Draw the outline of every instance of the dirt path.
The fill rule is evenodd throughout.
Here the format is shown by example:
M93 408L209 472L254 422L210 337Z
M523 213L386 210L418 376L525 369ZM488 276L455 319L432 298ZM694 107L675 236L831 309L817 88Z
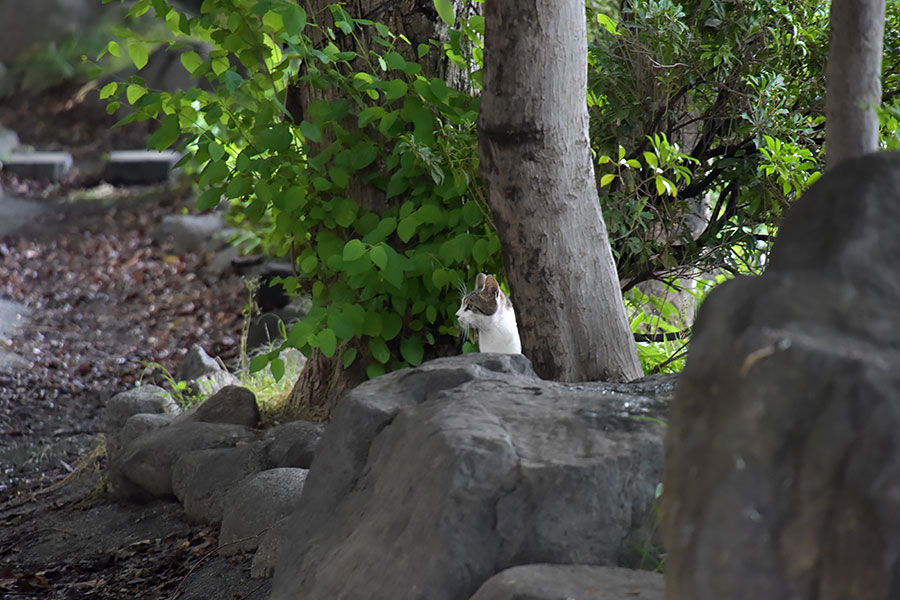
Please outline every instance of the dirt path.
M195 254L177 258L153 242L151 233L161 215L177 211L186 201L163 188L128 206L85 209L46 200L35 227L17 228L0 239L0 298L27 306L28 317L21 326L0 336L0 351L19 358L10 364L0 361L0 598L266 598L269 583L249 579L249 559L226 560L215 554L216 530L185 521L177 502L158 502L143 506L121 505L104 493L100 418L103 405L112 394L135 384L152 360L174 373L185 351L195 342L226 359L236 356L246 293L238 276L212 277L202 269L209 257Z

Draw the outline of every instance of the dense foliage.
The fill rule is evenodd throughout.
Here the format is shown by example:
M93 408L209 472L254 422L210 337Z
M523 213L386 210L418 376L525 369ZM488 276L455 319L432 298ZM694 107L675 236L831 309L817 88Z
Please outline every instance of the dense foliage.
M204 3L204 12L196 17L178 12L162 0L139 0L130 11L137 16L152 8L176 36L202 40L213 48L207 57L188 49L180 60L193 77L211 82L211 92L198 87L169 94L147 89L140 78L105 86L100 96L117 97L134 105L130 119L159 118L161 126L149 143L160 150L182 140L203 192L196 203L201 211L227 201L237 225L250 224L241 240L276 255L291 255L299 272L285 285L306 290L314 300L309 315L291 328L285 344L307 352L316 347L329 358L339 352L345 366L362 359L370 376L424 360L427 348L453 344L456 334L457 284L474 279L477 271L500 272L499 245L482 198L474 127L479 98L449 88L442 78L424 76L419 63L406 60L396 47L408 43L377 23L352 17L339 5L330 6L329 26L318 25L324 15L310 15L292 0L225 0ZM291 110L287 98L296 85L315 91L308 105ZM147 59L146 44L134 38L125 47L140 68ZM256 369L270 361L277 378L284 370L277 348L253 362ZM376 44L346 51L364 27ZM456 62L463 54L457 35L446 50ZM418 57L445 49L434 44L415 47ZM482 24L476 16L467 26L474 40Z
M370 375L422 361L427 351L456 336L454 288L480 271L500 273L499 246L481 190L475 135L478 95L459 92L423 70L416 58L443 52L478 88L481 18L458 20L447 44L421 44L414 48L380 24L348 14L340 4L312 16L292 0L205 0L199 17L181 13L162 0L139 0L129 11L134 17L152 10L170 29L174 49L186 39L201 40L213 48L207 56L189 49L180 54L182 65L206 86L169 94L147 89L140 77L102 89L113 111L122 101L134 105L132 119L159 118L162 127L150 142L160 150L179 141L187 150L186 164L198 172L200 210L226 201L237 224L244 226L243 245L293 257L299 276L290 284L313 295L313 310L291 330L286 345L341 356L345 366L362 359ZM824 74L827 46L828 3L811 1L756 0L740 3L718 0L588 0L590 129L602 204L627 301L636 307L656 304L655 311L633 311L635 331L673 333L687 326L678 309L632 288L645 280L722 279L722 274L761 271L777 224L787 206L819 175L824 160ZM900 37L896 3L889 3L885 45L885 146L897 147ZM680 339L641 348L646 370L657 368L683 349ZM146 62L150 46L139 38L123 38L122 46L139 68ZM277 376L282 367L275 351L256 360L256 368L270 361ZM433 2L444 21L455 22L448 0ZM300 110L290 102L297 89L312 90ZM108 51L120 55L123 48L111 41Z
M622 279L631 284L646 279L695 273L697 267L707 272L760 272L776 226L787 206L818 177L823 167L825 70L828 43L828 2L768 0L733 2L722 0L625 0L620 4L588 5L593 21L589 94L592 139L598 156L598 174L606 192L603 202ZM897 146L897 110L890 107L900 90L900 44L897 2L888 2L884 66L885 146ZM604 154L620 158L604 165Z

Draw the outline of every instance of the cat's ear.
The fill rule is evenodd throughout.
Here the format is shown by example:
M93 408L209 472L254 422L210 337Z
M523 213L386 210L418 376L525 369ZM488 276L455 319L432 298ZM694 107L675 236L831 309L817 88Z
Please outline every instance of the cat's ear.
M487 276L484 285L485 291L496 298L499 295L500 291L499 285L496 279L492 276Z
M479 292L484 289L487 276L483 273L479 273L476 277L475 292Z

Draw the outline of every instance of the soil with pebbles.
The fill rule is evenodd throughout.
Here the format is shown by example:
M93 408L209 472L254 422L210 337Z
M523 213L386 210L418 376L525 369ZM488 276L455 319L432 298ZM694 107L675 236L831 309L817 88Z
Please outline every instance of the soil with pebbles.
M199 254L178 256L153 241L152 232L161 217L188 205L187 196L165 187L121 192L114 202L74 203L61 200L81 184L76 176L60 185L18 180L2 174L0 184L7 193L29 198L43 207L39 219L0 239L0 298L27 306L22 326L0 337L0 351L20 357L11 365L0 362L0 597L12 599L101 598L266 598L269 582L249 579L249 557L226 559L216 555L216 529L186 521L178 502L160 501L141 506L121 504L104 491L101 414L105 401L116 392L160 376L161 370L147 367L152 362L173 373L193 342L227 361L237 355L247 293L243 282L237 274L211 275L204 268L211 256ZM8 115L16 113L8 108L0 110L0 123L15 128ZM105 123L95 111L70 115ZM38 114L52 109L35 102ZM69 133L82 131L86 125L81 121ZM47 97L44 104L59 104L59 98ZM44 126L32 139L47 135Z

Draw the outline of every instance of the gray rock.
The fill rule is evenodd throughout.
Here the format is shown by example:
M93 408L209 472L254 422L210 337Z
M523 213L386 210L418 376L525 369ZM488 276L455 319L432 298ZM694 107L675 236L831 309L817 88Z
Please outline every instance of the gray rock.
M204 375L222 370L222 366L213 358L207 354L201 346L195 344L190 349L182 361L175 378L178 381L188 381L196 379Z
M4 127L0 124L0 161L11 154L19 147L19 138L15 131ZM0 85L0 96L2 96L2 85ZM0 72L0 78L2 78L2 72Z
M224 512L219 541L219 551L226 555L232 555L255 550L259 545L261 536L268 531L297 507L307 475L307 470L298 468L277 468L260 472L245 479L228 492L224 501Z
M189 382L187 387L190 393L199 397L213 395L228 386L235 386L240 387L242 383L240 378L225 370L215 372L204 375L194 380Z
M51 181L59 181L72 167L73 159L71 154L63 152L32 152L30 153L12 153L6 156L2 163L2 169L24 178L45 179Z
M148 432L130 443L122 450L121 456L111 462L109 468L110 482L113 492L122 497L136 501L144 501L152 498L173 496L172 473L175 463L188 452L204 449L233 447L240 443L251 443L259 437L256 432L238 425L189 421L172 425Z
M127 419L118 434L118 439L126 444L131 440L135 440L142 435L150 431L155 430L168 425L172 422L176 415L169 413L137 413Z
M109 399L104 409L102 420L103 430L106 436L108 457L111 461L116 458L124 443L135 438L123 437L123 427L132 415L143 413L156 414L164 413L175 414L180 413L180 408L167 391L157 386L151 385L144 385L118 394Z
M898 447L900 383L900 219L900 154L887 153L846 161L824 175L790 210L780 229L764 276L734 280L716 288L701 307L668 429L662 532L667 545L666 576L668 597L674 600L789 598L889 598L897 596L900 577L900 458Z
M183 254L188 252L213 251L224 246L227 242L216 235L226 229L223 216L218 213L198 215L168 215L163 217L154 234L154 238L158 244L171 243L173 250L176 254Z
M231 385L224 387L201 403L176 418L177 423L192 421L196 422L225 423L241 425L248 428L253 428L258 425L260 415L255 395L247 388Z
M169 179L172 168L181 158L181 154L174 151L127 150L111 151L101 177L109 183L130 185L149 184L164 182Z
M289 527L290 519L290 515L281 519L269 530L263 533L260 537L259 544L252 560L250 574L252 578L271 578L274 572L274 566L277 560L281 537L280 533Z
M470 600L572 600L576 599L605 600L664 600L663 576L657 573L612 567L584 565L530 564L507 569L488 579Z
M270 428L265 433L264 440L266 444L268 461L272 467L292 467L309 469L324 428L321 424L305 421L294 421Z
M489 577L505 567L534 562L618 564L633 533L652 520L652 507L662 468L662 430L646 414L662 414L665 399L642 397L605 384L566 385L535 379L524 356L482 354L441 359L364 383L341 400L323 437L300 504L278 543L280 549L271 599L351 597L366 589L366 598L426 598L434 600L468 598Z
M186 515L193 520L206 523L218 523L222 521L224 504L227 492L250 475L257 473L265 468L264 449L260 443L244 444L233 447L199 450L186 453L177 460L172 470L172 489L174 494L182 504ZM253 515L245 515L251 520Z
M225 370L220 363L207 354L203 348L198 345L193 345L183 360L175 377L177 381L189 382L189 391L196 396L214 394L226 386L239 386L241 382L239 378Z

